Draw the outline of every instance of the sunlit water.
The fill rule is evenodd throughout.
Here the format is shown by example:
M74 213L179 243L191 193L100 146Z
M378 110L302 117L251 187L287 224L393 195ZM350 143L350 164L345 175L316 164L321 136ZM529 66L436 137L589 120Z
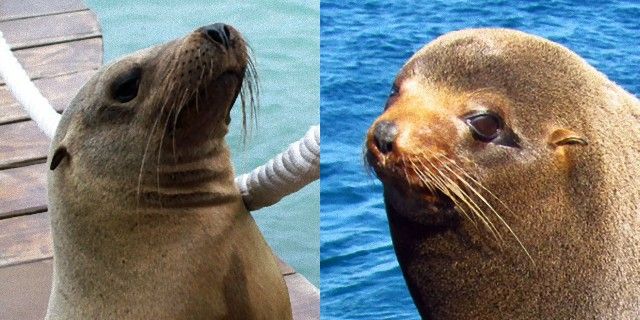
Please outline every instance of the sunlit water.
M410 56L426 43L445 32L472 27L501 27L514 28L545 37L569 47L630 92L637 94L640 90L639 72L640 60L640 6L637 1L590 1L591 6L585 6L583 1L552 1L535 3L528 1L372 1L322 0L321 5L321 116L322 130L321 191L321 291L323 319L419 319L407 290L393 251L383 204L381 183L365 172L362 159L362 146L367 128L382 110L396 73Z
M103 31L105 63L122 55L183 36L201 26L217 22L224 22L232 25L245 36L253 50L261 86L261 105L258 117L258 126L249 137L245 148L242 143L240 108L235 107L228 141L232 149L236 172L241 174L262 164L302 136L310 125L318 123L319 85L319 1L279 1L273 0L229 1L210 1L206 0L186 1L159 1L145 0L137 1L87 0L89 7L97 13ZM319 183L316 182L273 206L253 213L269 243L279 256L317 285L319 281Z

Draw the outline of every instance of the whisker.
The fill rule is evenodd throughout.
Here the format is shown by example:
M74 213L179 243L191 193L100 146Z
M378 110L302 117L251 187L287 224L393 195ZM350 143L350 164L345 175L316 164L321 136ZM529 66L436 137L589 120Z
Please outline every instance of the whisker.
M403 155L400 159L402 163L402 167L405 178L406 181L410 181L410 179L407 170L406 159ZM424 183L425 181L421 179ZM413 166L412 167L413 169ZM415 173L415 170L414 171Z
M483 201L500 221L507 229L509 231L532 262L535 263L532 257L522 242L509 225L503 218L488 202L485 198L468 183L458 175L444 163L440 162L446 168L453 174L459 177L460 181L464 183ZM453 161L445 157L445 159L457 166L459 170L469 178L477 185L485 190L500 202L500 204L512 213L513 213L499 198L485 187L478 181L469 175L458 165Z
M251 122L250 131L254 126L257 127L257 110L259 106L259 97L260 93L258 77L255 65L255 61L251 58L251 54L249 52L245 52L245 58L247 62L245 70L244 80L242 84L241 83L240 97L242 113L243 139L243 144L246 144L247 130L247 107L248 107L249 115ZM252 49L246 44L247 49L252 52Z
M418 170L418 165L410 157L409 161L411 162L412 168L414 172L422 182L424 187L428 188L429 192L435 193L437 188L439 189L437 185L435 185L437 182L437 178L423 165L421 166L422 170ZM406 179L409 181L409 178Z
M147 140L146 146L145 147L145 151L143 152L143 156L141 160L141 164L138 178L138 182L136 192L136 212L138 212L140 201L141 183L142 185L143 172L149 147L156 127L160 119L161 115L162 114L158 113L150 131L151 131Z
M476 222L467 213L462 207L456 197L453 196L449 190L451 186L439 177L433 173L418 159L420 163L422 169L421 171L415 170L418 166L410 159L414 168L414 172L416 173L423 183L425 187L429 188L429 191L435 194L437 189L439 190L451 199L455 206L462 211L462 214L476 226Z
M504 242L500 232L490 219L484 214L484 210L482 210L478 204L470 197L470 195L463 191L464 194L467 198L474 206L474 210L486 220L488 224L493 231L495 238L500 241ZM440 165L456 176L457 180L464 184L467 188L471 190L487 207L495 213L495 211L491 205L470 185L463 179L445 164L438 160L437 156L433 158L441 163Z
M474 215L478 217L483 224L495 235L490 223L481 213L481 211L474 202L469 199L468 195L453 181L445 175L432 163L427 160L430 166L440 174L436 177L434 176L435 181L439 181L440 187L439 189L455 203L459 209L463 208L462 204L466 205ZM470 216L466 217L476 226L476 222ZM427 170L426 166L419 158L418 160L425 168ZM428 157L423 158L428 160Z
M513 213L509 207L499 198L492 192L481 184L479 181L472 176L467 173L454 161L448 158L445 158L448 162L455 166L459 171L461 173L466 176L469 180L473 182L485 191L497 201L507 210L511 213ZM514 216L516 216L515 213Z
M445 174L436 166L432 163L430 159L434 157L434 155L427 155L423 153L424 159L427 160L429 165L440 174L441 178L445 180L445 185L449 185L452 192L454 193L455 197L450 194L447 194L450 198L455 199L456 197L466 205L470 209L473 214L479 218L496 239L500 239L501 238L498 231L490 220L484 215L482 210L461 187Z

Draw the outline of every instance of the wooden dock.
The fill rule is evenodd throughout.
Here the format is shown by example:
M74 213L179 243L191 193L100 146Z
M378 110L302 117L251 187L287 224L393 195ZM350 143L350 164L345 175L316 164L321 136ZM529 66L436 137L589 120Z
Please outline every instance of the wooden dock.
M45 164L50 141L37 127L20 105L14 99L0 78L0 319L44 319L51 283L52 261L52 246L46 192L46 171ZM63 111L78 90L102 64L102 35L95 14L88 9L82 0L0 0L0 30L36 86L58 111ZM319 319L319 291L301 275L280 260L281 271L288 286L294 312L294 319Z

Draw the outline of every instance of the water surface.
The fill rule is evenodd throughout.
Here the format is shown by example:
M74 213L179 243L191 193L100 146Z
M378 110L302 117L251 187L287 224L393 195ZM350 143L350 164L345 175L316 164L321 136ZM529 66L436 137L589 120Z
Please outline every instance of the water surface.
M445 32L472 27L499 27L514 28L545 37L569 47L626 89L637 95L640 91L639 71L640 61L640 5L637 1L590 1L591 6L584 5L582 1L552 1L536 3L524 1L368 1L322 0L321 5L321 117L323 142L321 164L321 309L323 319L419 319L407 290L393 251L383 204L381 183L365 172L362 159L365 132L374 119L381 113L395 75L407 59L426 43Z

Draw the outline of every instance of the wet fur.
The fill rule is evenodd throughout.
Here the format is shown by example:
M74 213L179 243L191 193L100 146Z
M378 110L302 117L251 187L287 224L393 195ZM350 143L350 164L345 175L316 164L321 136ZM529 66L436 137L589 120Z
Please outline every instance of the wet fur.
M558 44L513 30L478 29L455 32L442 36L416 53L400 71L395 83L411 81L421 88L410 101L394 100L378 120L393 120L408 129L394 155L383 163L373 156L368 159L384 183L384 196L395 250L411 294L422 316L429 319L637 319L640 314L640 190L636 182L640 172L640 104L636 98L609 80L576 55ZM522 140L522 148L512 148L475 142L458 117L479 103L500 110L505 120ZM421 199L429 188L445 188L454 183L478 204L488 224L465 203L457 205L458 214L439 224L424 220L435 217L423 215L426 203ZM563 130L579 135L554 143L555 134ZM487 199L486 205L471 188ZM372 134L370 130L368 142L371 149ZM461 182L461 177L466 178L470 185Z

